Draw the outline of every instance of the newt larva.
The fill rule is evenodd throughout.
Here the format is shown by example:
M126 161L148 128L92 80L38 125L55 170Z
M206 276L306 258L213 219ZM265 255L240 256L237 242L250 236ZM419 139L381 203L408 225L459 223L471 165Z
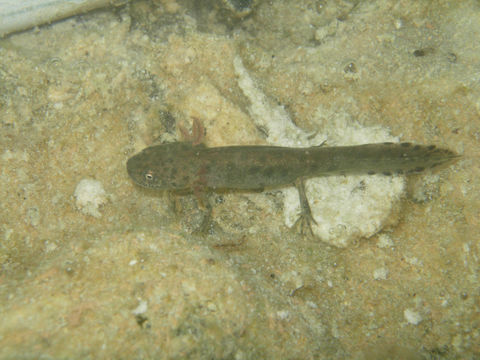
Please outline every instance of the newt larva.
M407 142L399 143L388 142L349 146L317 146L305 148L294 148L274 146L230 146L209 148L202 144L186 141L153 146L147 148L127 160L127 171L134 183L142 187L163 190L191 190L199 197L209 191L222 189L261 190L267 188L287 186L295 184L298 190L302 212L298 220L302 231L312 234L311 223L315 223L305 192L304 179L324 176L362 174L375 174L392 175L417 173L453 162L460 156L447 149L438 148L433 145L420 145ZM211 207L201 229L205 230L210 221Z
M367 174L381 174L388 175L418 173L456 160L459 156L450 150L438 148L433 145L415 145L407 142L401 143L379 143L349 146L319 146L304 148L295 148L272 146L230 146L209 148L202 144L194 145L190 142L176 142L149 147L129 159L127 163L127 171L134 182L143 187L164 190L192 190L196 188L215 189L232 189L253 190L290 185L301 179L334 175Z

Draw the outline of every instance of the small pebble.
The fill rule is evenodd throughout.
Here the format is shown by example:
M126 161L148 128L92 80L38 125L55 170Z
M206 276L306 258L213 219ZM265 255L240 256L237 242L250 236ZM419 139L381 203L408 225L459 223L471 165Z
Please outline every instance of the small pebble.
M38 208L36 207L32 207L27 210L27 222L31 225L35 227L39 225L40 221L40 213Z
M385 280L387 279L388 271L387 269L382 267L382 268L375 269L373 273L373 276L375 280Z
M133 311L132 309L132 314L137 315L138 315L142 314L146 312L148 308L148 305L146 301L142 300L138 302L140 303L139 304Z
M394 245L393 241L389 235L385 234L381 234L378 236L377 247L382 248L389 248L394 246Z
M107 202L107 198L106 193L101 182L96 180L90 179L82 179L78 184L75 190L74 195L76 199L76 206L78 210L85 214L98 218L102 215L99 211L99 207Z
M286 320L289 316L290 314L288 310L280 310L282 311L277 311L277 315L279 319L284 320Z
M417 325L423 320L421 315L416 311L412 309L407 309L405 310L404 311L404 316L408 323L412 324L413 325Z

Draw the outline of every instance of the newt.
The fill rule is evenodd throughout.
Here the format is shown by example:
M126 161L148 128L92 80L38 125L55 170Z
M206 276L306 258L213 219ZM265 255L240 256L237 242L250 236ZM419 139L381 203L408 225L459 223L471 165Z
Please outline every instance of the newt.
M142 187L161 190L190 191L197 195L210 191L231 190L261 191L266 188L271 188L295 185L299 191L300 202L302 210L299 220L303 231L306 224L311 234L311 222L315 223L305 193L304 182L307 178L336 175L372 174L394 175L418 173L455 161L460 156L452 151L431 145L413 144L409 142L395 143L389 142L347 146L316 146L304 148L295 148L275 146L227 146L210 148L194 141L182 141L148 147L127 160L127 172L134 183ZM194 132L196 127L202 126L194 123Z

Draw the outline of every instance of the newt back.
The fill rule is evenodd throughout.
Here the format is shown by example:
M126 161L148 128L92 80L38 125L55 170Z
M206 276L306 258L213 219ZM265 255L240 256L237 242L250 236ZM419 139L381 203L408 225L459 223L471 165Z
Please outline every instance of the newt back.
M127 171L134 182L143 187L165 190L183 190L203 188L218 189L259 189L289 185L300 179L319 176L380 173L386 175L415 173L449 163L460 157L450 150L437 148L432 145L416 145L409 143L385 143L358 145L354 146L294 148L271 146L235 146L208 148L203 145L194 145L189 142L176 142L149 147L127 160Z

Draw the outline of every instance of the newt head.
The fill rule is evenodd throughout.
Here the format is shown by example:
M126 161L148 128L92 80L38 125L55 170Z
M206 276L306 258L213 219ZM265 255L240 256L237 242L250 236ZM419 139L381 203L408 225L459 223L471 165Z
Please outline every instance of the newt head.
M151 188L161 190L181 190L191 188L194 180L197 168L195 155L198 151L199 146L194 146L188 142L177 142L173 143L153 146L146 148L137 154L128 159L127 164L127 172L135 184L147 188Z

